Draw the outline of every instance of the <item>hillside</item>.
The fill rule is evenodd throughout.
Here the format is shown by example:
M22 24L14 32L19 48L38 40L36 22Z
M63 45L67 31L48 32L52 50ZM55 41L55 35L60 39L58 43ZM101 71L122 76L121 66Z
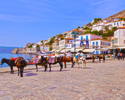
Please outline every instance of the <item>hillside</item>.
M10 53L16 48L20 48L18 47L8 47L0 46L0 53Z
M105 20L112 20L112 18L125 18L125 10L124 10L122 11L121 11L113 15L108 17L109 18L102 19Z

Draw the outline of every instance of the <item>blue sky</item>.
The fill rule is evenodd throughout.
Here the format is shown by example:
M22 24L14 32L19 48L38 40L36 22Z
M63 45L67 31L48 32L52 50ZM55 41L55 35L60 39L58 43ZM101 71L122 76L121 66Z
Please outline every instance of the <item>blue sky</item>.
M124 7L125 3L125 1L123 0L1 0L0 3L0 46L13 46L24 47L26 43L36 43L40 41L41 40L47 39L60 33L62 34L64 32L79 27L77 26L82 26L90 22L95 18L106 18L125 9Z

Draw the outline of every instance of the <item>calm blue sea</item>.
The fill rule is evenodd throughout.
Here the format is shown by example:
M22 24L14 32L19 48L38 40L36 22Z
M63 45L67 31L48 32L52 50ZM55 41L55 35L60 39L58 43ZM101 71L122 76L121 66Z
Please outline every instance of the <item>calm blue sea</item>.
M35 55L25 54L17 54L5 53L0 53L0 68L6 67L10 67L8 65L4 63L2 66L1 63L2 58L10 59L8 58L12 57L15 58L21 56L19 57L23 57L25 60L30 59L34 57L35 57Z

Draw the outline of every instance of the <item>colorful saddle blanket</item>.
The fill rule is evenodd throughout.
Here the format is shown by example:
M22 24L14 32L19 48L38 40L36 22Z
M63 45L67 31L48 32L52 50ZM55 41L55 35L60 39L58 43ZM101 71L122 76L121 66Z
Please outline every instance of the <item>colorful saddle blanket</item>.
M34 58L33 63L38 64L38 62L40 58Z
M55 59L56 61L55 57L49 57L48 59L48 63L55 63Z

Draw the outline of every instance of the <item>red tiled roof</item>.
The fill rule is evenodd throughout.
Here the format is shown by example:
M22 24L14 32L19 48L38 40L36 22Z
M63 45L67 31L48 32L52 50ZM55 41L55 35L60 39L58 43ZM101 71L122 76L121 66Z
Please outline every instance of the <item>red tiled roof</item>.
M81 34L83 35L90 34L94 35L98 36L100 36L93 33L84 33L86 34ZM81 35L80 35L80 36L81 36Z
M74 38L66 38L66 40L72 40Z
M96 38L91 40L101 40L107 41L111 42L109 40L100 38Z

